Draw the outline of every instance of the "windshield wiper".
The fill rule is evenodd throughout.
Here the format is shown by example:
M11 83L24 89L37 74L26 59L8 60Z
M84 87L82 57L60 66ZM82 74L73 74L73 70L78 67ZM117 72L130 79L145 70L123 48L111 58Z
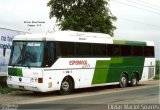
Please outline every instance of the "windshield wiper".
M29 69L30 67L30 63L34 62L34 56L28 51L27 51L24 56L23 59L23 65L26 65Z
M19 44L20 54L19 56L15 62L12 66L14 67L16 65L22 65L23 59L23 54L25 49L25 44L23 44L22 49Z
M20 55L12 66L14 67L14 66L19 64L19 66L21 61L22 63L22 58L21 57L23 56Z

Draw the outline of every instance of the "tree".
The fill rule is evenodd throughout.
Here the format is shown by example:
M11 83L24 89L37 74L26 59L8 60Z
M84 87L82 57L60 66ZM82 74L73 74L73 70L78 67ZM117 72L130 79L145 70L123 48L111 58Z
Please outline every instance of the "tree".
M108 34L112 36L113 36L113 32L116 28L117 27L113 26L113 21L116 21L117 18L114 16L112 14L108 7L108 1L106 0L50 0L47 5L48 6L50 7L50 18L55 17L56 17L58 24L61 30L70 30L88 32L99 32Z
M156 74L160 74L160 61L156 61Z

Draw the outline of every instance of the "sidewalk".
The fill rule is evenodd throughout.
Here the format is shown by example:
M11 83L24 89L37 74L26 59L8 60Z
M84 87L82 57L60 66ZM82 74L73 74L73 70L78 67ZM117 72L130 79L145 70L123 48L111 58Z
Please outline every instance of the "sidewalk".
M157 85L155 84L160 85L160 80L151 80L153 79L145 81L140 81L139 84L140 84L144 85L142 84L147 85L145 84L150 85Z

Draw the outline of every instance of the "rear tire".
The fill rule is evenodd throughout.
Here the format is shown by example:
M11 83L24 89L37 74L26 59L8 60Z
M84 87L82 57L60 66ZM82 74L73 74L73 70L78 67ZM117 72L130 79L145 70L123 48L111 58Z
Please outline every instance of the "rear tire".
M138 82L138 76L135 74L134 73L131 77L131 86L137 86Z
M122 88L126 87L128 83L128 79L126 74L122 74L122 75L120 79L120 87Z
M66 78L62 81L61 86L59 92L59 94L64 95L70 94L72 92L73 88L73 83L71 79L70 78Z

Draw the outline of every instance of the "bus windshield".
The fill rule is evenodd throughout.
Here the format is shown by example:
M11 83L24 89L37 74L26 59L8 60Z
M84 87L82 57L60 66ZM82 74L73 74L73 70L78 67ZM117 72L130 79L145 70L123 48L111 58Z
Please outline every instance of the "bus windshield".
M18 42L13 42L13 46L10 59L9 64L11 66L17 66L32 67L41 67L42 65L43 55L44 47L44 43L42 42L26 42L16 41Z

